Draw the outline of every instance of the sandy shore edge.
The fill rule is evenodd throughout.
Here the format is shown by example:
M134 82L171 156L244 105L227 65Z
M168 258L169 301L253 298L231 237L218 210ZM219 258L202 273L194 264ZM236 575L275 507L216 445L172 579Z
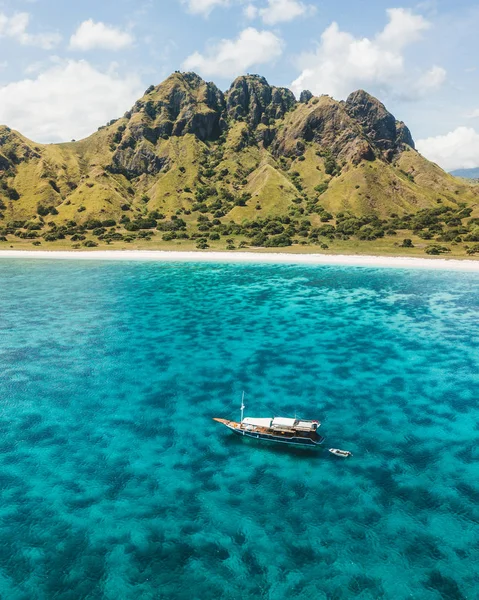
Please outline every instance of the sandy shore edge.
M445 269L463 271L474 271L479 272L479 261L471 260L439 259L404 257L345 255L237 252L156 251L142 250L68 251L43 251L1 250L0 258L67 260L143 261L180 262L264 263L350 266L373 267L402 268Z

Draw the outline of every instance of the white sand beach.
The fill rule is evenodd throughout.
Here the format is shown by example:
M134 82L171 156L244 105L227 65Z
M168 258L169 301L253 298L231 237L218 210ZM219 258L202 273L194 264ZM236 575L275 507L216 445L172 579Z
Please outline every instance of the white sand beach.
M131 250L79 251L43 251L1 250L0 258L66 260L138 261L183 262L263 263L354 266L365 267L444 269L463 271L479 271L479 260L461 260L442 258L425 258L378 256L310 254L247 252L224 252L168 251Z

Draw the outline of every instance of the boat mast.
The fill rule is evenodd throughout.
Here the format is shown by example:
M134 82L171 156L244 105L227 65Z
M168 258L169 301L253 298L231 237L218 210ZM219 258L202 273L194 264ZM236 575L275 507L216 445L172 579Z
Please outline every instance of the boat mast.
M244 390L242 394L241 409L241 424L243 421L243 415L245 406L244 403Z

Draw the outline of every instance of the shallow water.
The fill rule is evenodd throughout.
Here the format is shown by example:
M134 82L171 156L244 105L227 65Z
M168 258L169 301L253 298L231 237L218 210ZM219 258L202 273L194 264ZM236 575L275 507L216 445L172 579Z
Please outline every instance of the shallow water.
M425 600L477 598L479 583L479 449L479 274L316 266L0 261L0 598L10 599L288 598L343 599L411 598ZM280 447L238 438L211 420L212 416L238 418L241 390L246 390L247 416L297 415L321 419L326 448L316 451ZM330 445L351 450L355 457L345 460L328 454Z

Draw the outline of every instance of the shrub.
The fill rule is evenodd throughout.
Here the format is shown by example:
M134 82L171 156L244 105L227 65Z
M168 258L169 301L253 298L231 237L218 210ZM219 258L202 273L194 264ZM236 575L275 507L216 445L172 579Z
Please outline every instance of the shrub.
M86 240L83 244L84 247L89 247L89 248L98 246L98 243L92 240Z
M408 238L404 239L401 245L401 247L407 248L411 248L414 247L412 243L412 240Z
M84 226L86 229L91 230L102 227L102 224L100 220L96 219L89 219L85 222Z
M328 187L328 182L323 182L319 184L314 188L320 195L327 191Z
M214 240L219 240L220 238L220 234L216 232L214 232L209 235L209 239L213 241Z
M479 227L477 227L469 234L464 237L464 241L469 242L479 242Z
M78 213L84 212L87 209L83 206L80 206L77 210Z
M151 229L156 228L157 224L156 220L150 218L146 218L144 219L139 219L134 223L141 229Z
M260 232L251 239L251 245L254 246L264 246L266 242L268 239L265 233Z
M58 211L55 210L53 206L45 206L40 204L38 205L37 206L37 214L41 216L46 216L49 214L58 214ZM54 211L56 212L51 212Z
M427 246L425 250L426 254L433 255L438 255L444 253L450 252L450 249L444 246L439 246L441 245L433 244L435 245L431 245Z
M101 226L104 227L113 227L117 224L115 220L111 219L106 219L101 222Z
M86 239L85 235L75 234L71 236L71 241L82 241Z
M266 240L264 244L265 247L284 247L292 245L292 241L290 237L284 234L276 235Z
M201 238L203 239L198 240L196 247L198 249L205 249L209 248L209 246L205 239Z
M30 231L38 231L42 229L42 227L40 223L36 223L32 222L27 224L26 225L26 229Z
M124 224L124 228L128 231L132 232L135 231L139 231L140 228L136 223L128 222Z

